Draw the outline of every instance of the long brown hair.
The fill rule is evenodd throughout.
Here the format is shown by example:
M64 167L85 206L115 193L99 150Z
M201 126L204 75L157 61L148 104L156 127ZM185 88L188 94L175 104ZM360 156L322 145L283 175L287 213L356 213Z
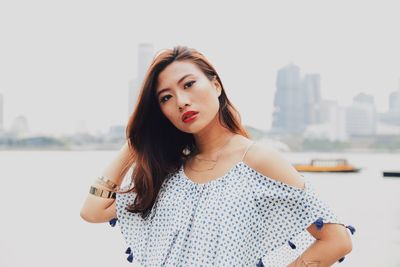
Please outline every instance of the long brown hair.
M241 124L241 116L228 99L219 76L214 68L204 55L194 49L183 46L177 46L172 49L163 50L153 60L144 78L134 111L129 118L126 130L126 135L129 147L135 156L131 182L134 186L125 192L135 191L136 195L134 203L127 206L127 210L134 213L141 213L142 218L146 218L149 214L158 194L162 184L168 175L177 171L186 159L197 152L196 146L193 134L183 132L175 127L163 114L159 106L156 95L156 87L159 74L170 64L175 61L188 61L194 63L211 81L215 75L222 89L219 99L219 120L222 125L233 133L249 137L249 134ZM184 153L185 148L189 153Z

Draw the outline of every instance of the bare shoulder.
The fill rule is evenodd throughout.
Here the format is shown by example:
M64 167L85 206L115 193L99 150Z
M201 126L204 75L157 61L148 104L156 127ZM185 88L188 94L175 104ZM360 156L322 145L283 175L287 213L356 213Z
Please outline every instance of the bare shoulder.
M255 142L248 150L244 159L244 162L250 167L260 173L268 177L282 182L291 186L303 189L304 187L304 180L300 174L285 157L282 153L270 145L262 143Z

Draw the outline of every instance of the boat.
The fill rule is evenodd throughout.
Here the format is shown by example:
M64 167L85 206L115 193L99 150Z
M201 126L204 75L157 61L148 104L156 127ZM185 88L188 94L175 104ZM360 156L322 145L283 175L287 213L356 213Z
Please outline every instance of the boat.
M383 171L383 176L386 177L400 177L400 171Z
M312 159L310 163L311 164L293 164L293 165L297 171L302 172L356 172L360 171L360 168L357 168L353 166L348 163L347 159L339 158L335 159Z

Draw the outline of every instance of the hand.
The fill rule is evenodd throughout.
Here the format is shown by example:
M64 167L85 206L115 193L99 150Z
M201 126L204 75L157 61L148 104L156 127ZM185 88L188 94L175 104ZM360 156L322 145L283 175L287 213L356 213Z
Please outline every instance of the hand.
M293 262L291 263L286 267L319 267L321 266L319 261L311 261L307 262L303 260L299 257Z

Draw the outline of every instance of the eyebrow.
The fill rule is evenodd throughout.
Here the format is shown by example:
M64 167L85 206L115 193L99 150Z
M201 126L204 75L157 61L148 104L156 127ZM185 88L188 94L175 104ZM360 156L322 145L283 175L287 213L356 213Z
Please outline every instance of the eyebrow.
M185 78L191 75L194 75L190 73L183 76L183 77L178 80L177 84L181 83ZM161 89L157 94L157 96L161 94L163 92L170 89L166 88L163 88L165 89Z

